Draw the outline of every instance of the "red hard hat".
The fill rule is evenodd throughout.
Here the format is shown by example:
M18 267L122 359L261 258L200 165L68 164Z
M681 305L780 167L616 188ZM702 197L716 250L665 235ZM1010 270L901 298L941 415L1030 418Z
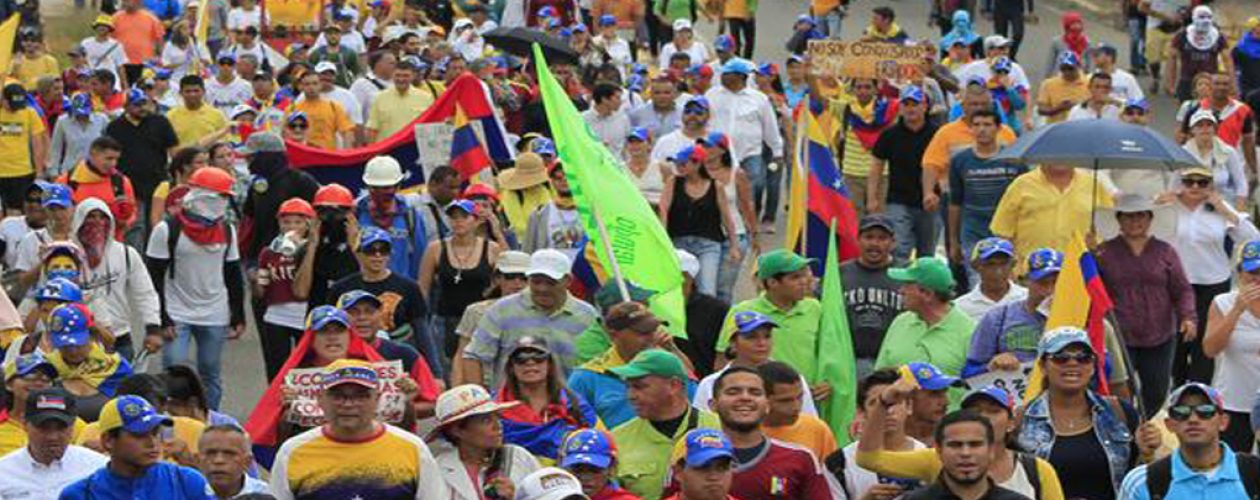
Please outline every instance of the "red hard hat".
M299 215L311 218L316 216L315 212L310 203L300 198L295 197L287 200L280 205L278 212L278 216L291 215Z
M462 193L462 198L470 199L479 196L489 198L497 202L499 201L499 196L496 190L492 187L483 183L475 183L468 186Z
M188 181L188 185L205 189L224 195L232 196L235 182L234 176L225 171L216 167L204 167L195 171L190 177Z
M320 187L315 194L313 202L313 206L329 206L349 208L353 207L354 203L354 197L348 189L339 184L331 184Z

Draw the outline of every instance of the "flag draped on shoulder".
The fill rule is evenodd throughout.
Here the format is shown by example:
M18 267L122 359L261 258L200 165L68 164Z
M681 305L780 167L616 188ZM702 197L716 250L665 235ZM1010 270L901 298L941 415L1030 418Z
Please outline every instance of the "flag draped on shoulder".
M801 253L821 263L828 250L829 232L834 232L838 238L838 253L840 262L854 258L858 255L857 240L857 215L848 190L842 178L827 137L813 113L801 113L804 129L803 139L798 141L796 159L798 167L794 169L793 188L789 195L788 231L785 247L797 249ZM803 177L805 189L799 192L795 186ZM816 266L815 273L822 272L821 266ZM835 224L834 230L829 223L834 220Z
M424 182L419 165L419 152L414 129L415 124L436 123L454 120L462 111L466 125L476 121L481 122L485 138L483 154L498 162L510 162L515 156L506 141L507 133L494 111L488 92L483 83L474 75L466 74L457 78L438 99L409 125L390 136L368 146L344 150L328 150L286 141L290 164L311 174L323 183L337 182L354 191L363 186L361 178L366 161L378 155L392 156L413 174L403 183L413 185ZM489 166L490 161L480 163L476 170ZM468 165L479 164L470 157ZM466 176L477 173L460 171Z
M587 236L595 250L602 269L611 271L615 268L604 248L610 246L623 278L655 293L650 302L651 310L663 320L668 321L671 334L685 337L685 304L682 293L682 276L678 259L669 235L622 165L589 129L563 88L551 73L539 47L534 46L534 55L540 90L548 121ZM604 242L596 220L597 213L606 226L609 242Z
M842 447L850 443L849 428L855 414L857 388L855 355L849 326L839 263L835 226L837 221L832 220L822 285L821 300L822 310L815 351L818 372L815 381L829 383L832 388L831 395L820 404L820 415L831 429L836 438L838 446Z

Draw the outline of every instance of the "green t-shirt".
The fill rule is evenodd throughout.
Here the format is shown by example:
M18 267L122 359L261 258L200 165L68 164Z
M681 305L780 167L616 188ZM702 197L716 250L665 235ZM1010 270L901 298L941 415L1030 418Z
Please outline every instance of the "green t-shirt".
M730 308L718 339L715 350L720 353L725 352L730 343L731 336L735 331L734 315L743 311L754 311L766 315L779 325L773 332L774 344L770 358L789 364L810 382L816 382L816 370L817 364L815 352L822 309L819 301L811 297L805 298L786 311L782 310L772 303L764 292L755 298L738 303Z

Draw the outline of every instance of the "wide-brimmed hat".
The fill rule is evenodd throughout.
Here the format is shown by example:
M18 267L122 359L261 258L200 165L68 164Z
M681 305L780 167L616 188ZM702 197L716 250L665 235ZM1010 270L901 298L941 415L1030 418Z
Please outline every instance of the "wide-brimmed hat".
M489 392L481 386L473 384L465 384L450 389L439 396L436 403L435 414L437 425L430 437L434 436L439 430L451 424L472 416L496 412L505 409L518 406L521 401L505 402L495 402Z
M503 171L498 176L499 187L503 190L521 190L548 182L547 169L541 156L531 152L518 155L514 168Z

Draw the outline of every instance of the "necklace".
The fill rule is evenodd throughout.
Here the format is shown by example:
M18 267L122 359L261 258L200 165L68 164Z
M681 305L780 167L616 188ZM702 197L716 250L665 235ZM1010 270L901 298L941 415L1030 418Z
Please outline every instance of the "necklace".
M457 247L454 243L454 239L451 239L450 247L451 247L450 255L456 271L455 275L452 280L453 283L457 285L461 283L462 279L462 271L467 262L471 260L472 256L476 251L476 239L473 239L472 250L466 253L464 257L460 257L458 252Z

